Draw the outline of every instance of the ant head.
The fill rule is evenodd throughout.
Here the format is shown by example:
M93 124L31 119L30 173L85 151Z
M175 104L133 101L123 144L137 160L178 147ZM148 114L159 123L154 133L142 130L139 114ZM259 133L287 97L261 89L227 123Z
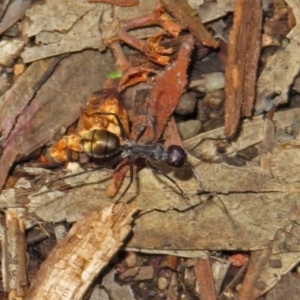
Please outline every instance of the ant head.
M186 163L186 159L187 155L183 148L177 145L170 145L167 150L168 152L168 156L166 160L166 163L170 166L176 168L181 168Z

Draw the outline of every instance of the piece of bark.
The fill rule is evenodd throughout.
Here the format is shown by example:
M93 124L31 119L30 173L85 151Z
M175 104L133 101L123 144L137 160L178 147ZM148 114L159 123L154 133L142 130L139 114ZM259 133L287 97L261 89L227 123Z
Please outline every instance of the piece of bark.
M42 299L54 300L59 299L63 300L66 299L74 300L82 298L93 281L108 263L110 260L120 248L131 230L132 215L137 211L137 207L119 203L120 204L110 206L98 212L92 212L84 217L74 225L64 240L55 247L41 267L25 299L29 300Z
M26 264L26 252L25 231L25 227L22 220L19 218L17 213L15 209L8 209L6 212L6 217L5 226L3 223L1 227L2 235L1 241L2 245L2 268L3 286L5 291L9 293L11 297L21 298L24 297L28 282L27 283Z
M249 300L256 299L260 296L259 294L259 290L257 284L257 280L264 266L267 262L271 254L271 247L269 247L263 250L254 251L251 256L246 274L243 282L242 287L239 291L239 299L242 300Z
M168 122L170 117L177 105L180 97L183 92L187 82L187 76L186 74L192 49L194 45L194 39L190 34L183 39L176 61L170 65L168 69L160 76L158 76L155 83L148 102L141 107L136 108L136 116L133 117L132 131L130 137L135 140L142 128L146 125L148 125L147 129L141 138L141 142L152 142L160 139Z
M225 71L226 84L225 89L226 98L225 107L225 135L231 138L236 132L241 116L246 117L251 116L255 95L255 84L257 72L258 62L260 51L261 29L262 15L261 0L250 1L242 0L236 1L234 15L234 21L228 41L228 56Z
M212 300L217 300L215 290L212 273L210 263L208 257L205 259L198 259L195 266L195 270L196 278L200 288L200 295L201 299Z
M178 293L179 286L178 279L178 275L175 271L172 275L170 283L168 289L167 296L166 300L177 300L179 296L179 291Z
M76 54L70 56L60 63L53 75L49 78L45 84L40 82L44 75L44 73L39 62L34 63L20 78L13 87L0 98L0 130L4 139L2 145L4 149L0 162L1 171L0 178L0 191L5 182L7 174L15 161L19 160L28 155L51 140L62 128L66 128L71 124L79 117L80 111L85 105L87 96L99 88L105 80L105 76L110 72L113 65L112 60L108 54L104 54L94 51L87 51ZM48 61L47 67L52 65Z
M161 2L165 10L171 14L181 25L184 28L188 28L188 29L196 39L204 45L210 47L217 48L218 44L217 42L206 29L202 23L201 19L198 15L196 10L192 9L186 0L162 0Z

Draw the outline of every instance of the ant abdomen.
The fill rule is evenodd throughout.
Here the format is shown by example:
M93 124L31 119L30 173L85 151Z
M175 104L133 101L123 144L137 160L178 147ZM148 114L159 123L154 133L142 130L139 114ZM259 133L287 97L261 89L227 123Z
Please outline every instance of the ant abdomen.
M179 168L183 167L186 162L187 155L185 151L181 146L175 145L171 145L167 148L168 156L166 160L166 163L170 166L175 168Z
M116 155L120 152L120 141L117 135L107 130L101 129L88 130L85 134L81 140L81 144L84 151L87 155L97 158L103 158L110 157Z

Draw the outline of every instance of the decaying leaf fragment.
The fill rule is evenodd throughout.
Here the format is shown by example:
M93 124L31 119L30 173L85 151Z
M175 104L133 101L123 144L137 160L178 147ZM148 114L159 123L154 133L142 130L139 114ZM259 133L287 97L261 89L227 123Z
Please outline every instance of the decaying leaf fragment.
M186 0L177 1L171 0L161 0L162 4L165 10L171 14L180 24L183 28L187 28L194 37L200 42L204 45L209 47L216 48L218 47L218 43L211 35L202 24L201 20L196 11L191 8Z
M36 4L26 11L26 15L30 20L30 24L24 33L29 37L35 37L38 46L33 47L28 45L22 55L24 62L29 62L57 55L64 53L68 53L78 51L85 49L98 49L101 44L102 36L98 28L99 19L106 9L110 9L110 5L88 3L85 1L78 2L73 0L61 2L62 1L51 0Z
M121 20L125 20L133 18L143 13L147 13L152 10L156 3L156 0L140 1L139 6L123 7L115 7L111 5L102 3L89 3L86 1L81 1L71 0L63 2L59 0L48 0L32 6L31 9L27 10L26 15L30 20L25 18L24 22L28 22L29 26L23 34L29 37L35 37L36 45L28 45L22 54L23 62L29 62L61 54L84 50L85 49L106 49L104 41L111 34L115 34L115 25ZM149 30L143 30L138 34L144 35ZM102 27L104 23L108 23L106 28ZM99 31L99 22L101 29ZM63 13L57 13L58 11Z
M262 13L261 0L256 0L252 1L243 0L236 1L234 13L234 23L228 41L228 56L226 64L225 73L226 82L225 89L226 98L225 107L225 136L232 137L236 132L241 117L251 116L252 108L255 97L255 88L256 76L260 51Z
M164 54L170 54L174 51L171 49L166 49L159 45L161 38L167 33L174 37L178 37L181 29L179 25L167 15L161 5L157 5L157 7L150 13L126 20L122 21L117 25L115 23L116 30L115 34L107 35L107 41L116 58L118 67L122 70L123 76L119 84L119 91L123 90L128 86L133 85L137 83L146 81L149 73L154 73L154 70L142 66L132 67L125 56L120 46L119 42L121 41L142 52L149 60L161 65L166 65L169 63L170 57ZM130 33L128 32L146 26L152 26L157 25L165 29L149 37L146 41L139 39Z
M53 70L52 60L45 62L45 69L42 63L35 63L27 69L17 81L12 88L5 93L1 98L0 121L0 129L3 140L2 141L3 152L0 161L1 174L0 175L0 190L5 182L7 174L15 161L23 158L53 139L56 133L72 124L79 116L80 110L84 105L84 99L99 87L99 83L104 82L106 73L111 72L112 60L109 55L91 51L87 51L77 54L71 55L63 60L59 60L59 64L54 64L57 68Z
M109 131L120 137L121 137L121 130L114 116L112 115L103 115L100 113L111 113L118 116L124 128L126 134L128 134L129 128L129 123L127 113L120 98L119 93L114 89L102 89L102 90L95 92L88 98L86 110L82 111L75 133L65 136L54 144L52 146L50 152L51 157L57 162L69 161L71 157L70 149L76 152L84 152L81 142L83 136L89 131L95 129L104 129Z
M120 248L131 230L132 215L138 210L137 207L121 203L116 205L111 205L100 211L91 213L85 216L72 227L65 239L54 248L48 257L43 263L34 281L31 286L28 295L24 298L28 300L39 299L47 299L51 300L64 299L81 299L93 281L108 263L113 256Z
M268 62L257 81L257 97L255 109L257 114L268 111L273 107L286 103L288 99L291 84L293 83L295 77L299 72L300 58L300 49L299 45L300 41L300 22L299 24L300 16L299 5L298 1L286 1L291 5L296 21L296 26L291 30L287 36L289 43L285 48L276 52Z
M187 76L186 74L192 49L194 45L194 39L191 35L187 35L183 40L178 53L177 60L160 76L158 76L155 83L149 99L149 103L144 103L142 107L136 109L137 115L134 119L132 126L131 138L134 140L140 131L142 127L148 124L148 128L141 138L142 142L151 142L159 140L162 135L171 115L177 106L179 99L185 88L187 81Z

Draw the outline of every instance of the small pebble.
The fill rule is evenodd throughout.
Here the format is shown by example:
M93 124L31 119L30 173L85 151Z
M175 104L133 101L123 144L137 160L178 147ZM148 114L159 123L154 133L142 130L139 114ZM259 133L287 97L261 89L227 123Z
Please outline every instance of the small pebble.
M194 112L196 103L196 95L193 93L192 93L188 92L190 93L185 93L180 97L179 102L175 110L176 113L182 115L186 115L191 114Z
M206 82L205 87L206 91L213 91L217 90L222 89L225 87L225 77L223 72L214 72L212 73L203 75L206 80Z
M68 230L67 226L64 224L59 224L59 223L55 225L54 230L56 238L58 241L62 241L64 239L67 234Z
M5 66L11 66L13 64L14 60L22 50L25 44L23 40L17 39L13 39L9 40L4 40L0 41L0 65Z
M189 121L177 123L177 127L180 134L183 140L196 136L200 131L201 129L201 121L197 120L187 120Z
M137 265L137 257L136 253L132 252L128 252L125 258L125 262L127 267L130 268L136 267Z
M211 109L219 109L221 106L225 98L225 95L224 90L214 90L216 91L211 91L207 92L205 96L202 101L208 105Z
M15 64L14 67L14 75L18 76L22 74L23 73L25 69L25 65L23 64Z
M169 282L168 281L165 277L159 277L157 283L159 291L160 290L165 290L168 286Z

